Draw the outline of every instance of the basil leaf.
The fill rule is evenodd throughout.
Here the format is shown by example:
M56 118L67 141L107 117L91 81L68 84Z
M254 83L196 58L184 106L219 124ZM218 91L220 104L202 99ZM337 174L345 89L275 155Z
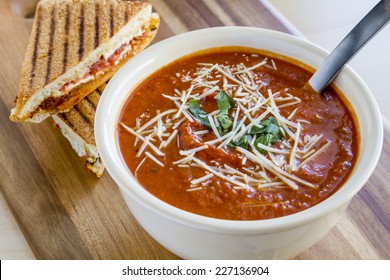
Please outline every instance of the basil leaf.
M220 125L223 130L227 130L232 124L233 123L230 118L228 114L228 110L234 106L234 101L225 91L221 90L219 94L215 97L216 102L217 100L217 105L220 112L219 113L217 117L217 119L220 124Z
M256 138L255 145L259 143L260 143L266 146L269 146L274 143L277 139L274 135L270 134L263 134Z
M283 135L277 122L275 118L275 117L272 116L267 119L259 123L259 126L254 126L252 127L250 132L249 133L253 135L257 135L257 139L255 140L254 144L257 150L263 154L264 150L258 147L258 143L260 143L266 146L270 146L271 145L278 140L282 140L283 139Z
M271 134L278 140L282 140L283 136L275 118L272 116L267 119L259 123L259 126L253 126L251 129L249 133L253 135L258 134Z
M254 144L257 150L262 153L264 152L264 149L258 147L259 142L260 143L266 146L269 146L274 143L274 142L278 140L273 134L262 134L255 140Z
M224 115L219 115L218 114L217 119L221 127L225 130L227 130L232 124L233 123L227 114L222 114Z
M254 135L262 133L265 131L266 127L264 126L261 127L257 126L253 125L255 126L252 126L250 132L249 130L249 134Z
M281 140L282 138L282 134L280 130L280 127L276 125L271 123L267 128L265 131L265 133L273 135L277 140Z
M195 99L193 99L189 101L189 108L191 112L195 117L197 119L205 126L211 128L211 125L208 119L207 114L206 112L202 110L199 104L199 100Z
M227 114L229 109L233 107L234 105L234 100L223 90L221 90L219 94L215 96L215 99L217 102L218 109L220 110L220 114Z
M245 148L243 149L247 149L249 148L249 144L251 140L252 139L250 135L247 134L235 141L229 143L227 146L231 148L240 147Z
M273 133L271 134L277 133L277 130L279 130L279 126L277 124L276 118L272 116L267 119L263 121L260 122L258 126L253 126L250 131L249 133L253 135L253 134L268 133Z

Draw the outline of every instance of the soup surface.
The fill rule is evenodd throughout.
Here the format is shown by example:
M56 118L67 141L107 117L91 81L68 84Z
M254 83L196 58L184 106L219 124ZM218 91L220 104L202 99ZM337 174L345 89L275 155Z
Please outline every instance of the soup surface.
M130 171L142 186L158 198L176 207L201 215L223 219L244 220L267 219L291 214L308 208L319 203L338 190L353 169L358 151L358 133L352 114L335 89L328 86L320 96L304 86L312 74L292 60L270 53L246 48L228 47L203 51L179 59L153 73L133 90L124 105L119 118L117 135L122 156Z

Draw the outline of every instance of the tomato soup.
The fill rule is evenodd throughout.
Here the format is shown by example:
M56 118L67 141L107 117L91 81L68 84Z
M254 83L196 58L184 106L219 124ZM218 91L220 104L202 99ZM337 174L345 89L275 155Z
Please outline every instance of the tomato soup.
M341 94L330 85L320 94L314 92L305 85L312 74L302 63L272 53L240 47L225 47L202 51L181 58L157 70L133 89L123 106L118 122L117 135L120 150L124 161L135 178L145 189L163 201L186 211L210 217L234 220L254 220L275 218L295 213L316 205L333 194L342 186L354 167L358 155L359 135L353 113Z

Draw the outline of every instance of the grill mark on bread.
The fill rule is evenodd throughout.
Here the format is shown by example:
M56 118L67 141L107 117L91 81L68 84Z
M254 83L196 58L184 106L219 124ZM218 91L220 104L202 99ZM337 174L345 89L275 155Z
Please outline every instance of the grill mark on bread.
M113 35L114 31L114 14L113 16L114 10L112 5L110 5L110 39Z
M93 104L94 104L95 109L96 108L98 104L100 97L99 93L96 91L93 92L87 96L88 100Z
M65 73L67 67L68 49L68 43L69 45L68 38L69 29L70 19L70 9L69 5L67 5L66 10L65 28L65 39L63 53L63 67L62 72Z
M97 87L96 91L101 97L102 92L99 87L98 89Z
M95 108L94 104L90 102L87 98L85 98L79 102L76 106L77 108L81 113L89 122L91 125L92 127L93 125L95 113Z
M102 85L95 90L94 92L95 92L99 95L99 99L105 89L109 81L109 80L107 81ZM90 95L91 97L91 94Z
M94 124L90 122L90 121L83 113L79 108L77 105L73 107L74 110L78 112L78 113L82 118L84 121L91 125L92 125Z
M70 128L78 135L87 143L95 145L95 141L93 133L93 126L90 122L86 121L83 115L76 107L73 107L70 111L63 113L59 113L57 114L68 126Z
M32 62L31 77L29 82L29 86L31 87L34 81L35 76L36 64L38 49L38 45L40 37L40 33L41 23L42 18L41 9L39 8L37 12L37 26L36 33L34 39L34 48L32 58Z
M46 70L45 83L46 84L48 83L50 78L51 72L52 54L53 52L54 36L56 26L55 13L56 9L56 5L52 8L51 15L50 34L49 36L50 38L48 53L48 58Z
M84 50L84 7L85 9L84 5L81 5L80 26L79 24L79 47L78 51L79 57L79 61L81 61L83 56Z
M99 11L100 7L99 3L97 3L95 9L95 29L94 46L96 49L99 44L99 30L100 26L99 17Z
M57 114L59 118L61 118L64 123L79 136L85 141L85 143L96 145L94 135L93 125L88 122L85 121L81 113L74 107L69 111L64 113L61 113Z
M96 106L95 105L90 99L90 95L89 95L85 98L83 99L86 100L91 107L95 110L96 110Z
M126 24L128 22L129 12L129 10L126 6L125 11L124 20Z
M69 125L69 121L67 117L66 113L58 113L57 115L68 125Z
M74 124L72 123L70 115L70 110L69 112L61 113L56 114L70 127L73 129L74 128ZM72 109L73 111L73 108Z

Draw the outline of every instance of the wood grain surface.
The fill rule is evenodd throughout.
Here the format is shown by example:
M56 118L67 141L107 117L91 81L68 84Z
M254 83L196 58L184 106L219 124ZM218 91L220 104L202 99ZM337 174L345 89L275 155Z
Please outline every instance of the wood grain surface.
M54 126L52 120L47 120L40 124L17 124L10 122L8 118L17 92L20 69L33 21L22 16L23 14L11 8L11 1L0 0L0 139L0 188L33 252L38 259L177 259L177 257L155 242L137 223L126 206L119 191L107 172L99 179L85 169L83 163L73 151L69 143ZM384 148L378 166L369 181L352 201L346 214L326 236L311 248L297 257L299 259L390 259L390 191L388 187L390 152L390 132L385 128ZM287 28L280 23L258 0L233 1L229 0L151 0L155 10L159 13L162 19L160 31L154 43L170 36L192 30L211 26L234 25L242 25L262 27L288 32Z

